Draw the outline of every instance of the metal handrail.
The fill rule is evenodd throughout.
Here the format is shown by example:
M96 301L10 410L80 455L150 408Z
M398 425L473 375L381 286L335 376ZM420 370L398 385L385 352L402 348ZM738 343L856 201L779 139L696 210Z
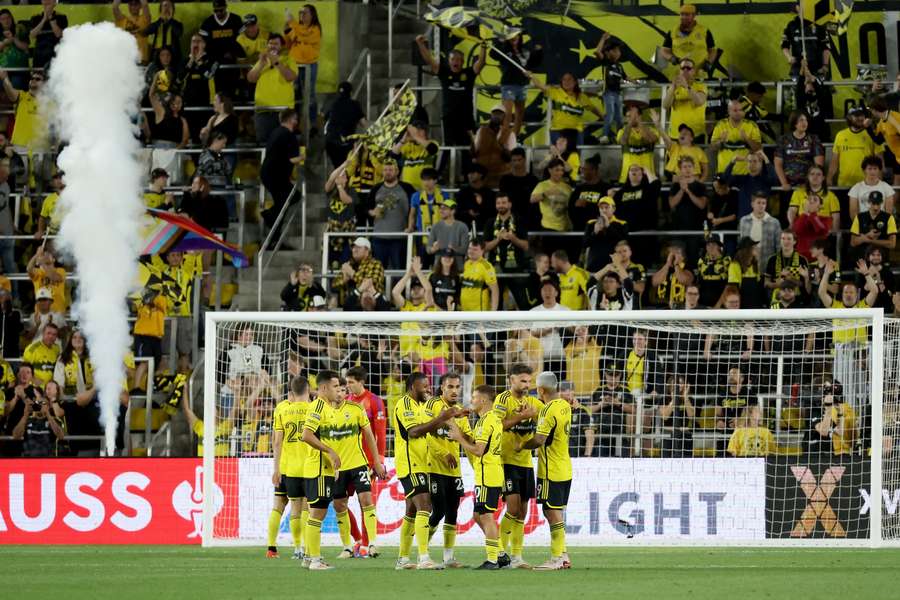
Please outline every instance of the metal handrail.
M280 248L293 220L298 212L291 201L296 193L300 190L301 198L300 206L301 220L301 248L305 248L306 242L306 218L307 204L306 183L304 179L298 178L295 182L290 194L281 209L271 229L260 247L257 257L257 310L262 310L262 291L263 275L273 259L265 260L265 255L273 236L274 232L278 230L281 223L285 221L274 247L270 252L273 258ZM289 218L285 219L288 211L292 212Z

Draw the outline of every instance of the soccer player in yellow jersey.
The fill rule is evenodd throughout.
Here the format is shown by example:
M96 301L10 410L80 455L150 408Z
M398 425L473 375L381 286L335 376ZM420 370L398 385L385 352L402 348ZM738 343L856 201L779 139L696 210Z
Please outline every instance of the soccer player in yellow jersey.
M456 441L468 454L475 474L475 501L473 510L475 519L485 536L486 561L476 569L483 570L499 570L499 549L498 528L493 516L497 509L504 479L501 458L502 423L492 408L492 399L493 391L490 386L482 385L476 388L473 394L473 407L479 416L474 433L466 433L458 425L456 420L450 422L449 431L450 438Z
M306 553L303 564L311 570L328 570L333 568L321 559L321 527L332 499L332 491L336 475L341 469L341 460L336 450L333 435L334 426L336 422L335 407L341 403L339 375L335 371L323 370L317 374L317 399L310 405L302 433L302 441L309 445L307 452L304 470L304 490L309 510L309 514L304 533Z
M432 510L429 522L430 531L432 536L442 518L444 522L443 531L443 563L445 568L459 568L464 566L453 558L457 529L457 513L464 490L460 466L460 444L449 436L452 423L464 434L470 436L472 431L467 416L461 415L427 435ZM441 375L440 382L441 395L428 401L426 407L431 414L440 414L443 410L456 408L461 397L462 385L461 375L453 370Z
M396 476L400 481L405 494L405 514L401 528L399 553L396 570L416 568L426 570L444 568L431 560L428 554L429 534L429 520L432 508L430 495L427 434L434 432L448 421L461 415L462 411L455 407L442 410L436 417L428 407L425 399L429 391L428 377L420 372L414 372L407 378L406 393L397 403L392 418L395 435L395 460ZM408 560L414 537L418 548L418 562L415 566Z
M550 526L551 542L551 559L535 568L539 570L557 570L570 568L571 564L566 550L564 513L571 488L572 468L569 452L569 437L571 421L571 407L567 401L559 397L557 376L546 371L538 375L536 381L538 394L545 405L541 410L535 434L516 447L523 450L538 448L538 503L542 505L544 516Z
M385 479L385 469L380 459L374 435L365 409L358 403L347 401L346 383L342 379L339 391L339 403L335 406L334 417L332 423L332 438L341 463L341 470L336 476L332 491L335 512L343 549L338 556L339 559L353 558L351 530L348 514L348 496L354 492L357 494L369 540L369 555L375 558L378 554L374 547L377 536L377 520L371 492L371 483L368 466L368 460L363 450L363 440L374 459L373 470L379 478Z
M268 521L268 543L267 558L278 558L276 542L281 517L288 500L291 504L290 529L294 544L293 559L302 559L303 530L308 514L302 475L305 465L307 445L302 441L302 433L309 406L309 383L304 376L296 376L291 379L288 397L276 406L273 414L274 428L273 444L274 464L272 480L275 487L273 508Z
M511 365L509 372L509 390L501 393L494 399L493 410L503 425L502 448L502 458L504 473L503 494L507 507L500 525L500 568L531 568L521 558L524 542L524 529L529 500L535 497L535 484L532 452L525 450L517 450L518 446L533 435L536 425L535 418L543 407L541 402L529 394L532 384L532 368L522 363Z

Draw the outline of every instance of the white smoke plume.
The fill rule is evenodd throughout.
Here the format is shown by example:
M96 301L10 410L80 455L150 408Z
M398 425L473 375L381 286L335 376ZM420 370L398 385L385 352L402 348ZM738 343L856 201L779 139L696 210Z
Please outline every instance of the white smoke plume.
M48 97L61 140L69 144L58 158L58 167L65 171L65 189L59 198L63 217L58 243L63 253L74 258L79 290L75 311L88 341L109 453L113 451L120 400L125 374L123 360L131 341L125 297L134 289L137 278L142 212L142 167L137 158L139 147L132 118L136 112L143 85L142 72L138 65L139 53L134 37L110 23L99 23L67 28L59 46L49 74Z

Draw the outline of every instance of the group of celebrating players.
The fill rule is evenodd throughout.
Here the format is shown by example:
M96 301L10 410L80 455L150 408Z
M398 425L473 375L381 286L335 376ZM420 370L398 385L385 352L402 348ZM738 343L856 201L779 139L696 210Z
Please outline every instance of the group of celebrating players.
M474 518L484 534L486 559L477 569L533 568L522 559L527 512L530 499L536 497L550 528L551 558L534 569L559 570L572 566L566 551L564 514L573 475L569 453L570 404L558 396L558 378L551 372L540 373L534 381L537 397L532 394L532 369L522 363L509 369L509 389L495 396L491 387L483 385L473 389L471 410L461 406L462 377L451 371L440 376L440 394L430 398L429 375L415 371L406 380L406 393L397 402L390 419L394 432L395 470L405 495L405 515L401 527L397 569L437 569L465 567L454 558L458 506L465 494L460 465L463 450L475 471ZM321 530L329 505L333 502L343 549L337 558L377 557L377 521L370 477L388 478L381 456L384 451L383 434L377 442L370 417L384 417L382 401L365 389L366 370L355 366L344 377L328 370L317 373L315 400L306 377L296 376L291 380L288 398L276 405L274 416L274 467L275 503L269 521L267 557L278 557L276 538L285 506L290 502L290 529L295 547L293 556L312 571L333 569L321 556ZM350 544L354 520L348 509L348 497L356 493L363 517L363 548L355 554ZM429 541L443 520L443 561L437 562L429 557ZM499 526L495 518L501 495L507 507ZM537 486L535 482L532 450L538 449ZM417 562L409 560L414 540L418 551ZM473 429L468 417L473 411L478 419Z

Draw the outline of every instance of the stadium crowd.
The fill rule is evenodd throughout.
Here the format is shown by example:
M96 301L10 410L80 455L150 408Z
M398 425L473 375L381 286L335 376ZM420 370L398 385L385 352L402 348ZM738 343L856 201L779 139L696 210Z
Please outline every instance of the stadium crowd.
M345 139L368 124L346 81L323 111L325 149L334 171L321 174L329 201L326 272L316 277L313 264L300 264L280 293L285 310L536 311L877 306L900 315L891 264L896 244L894 194L900 138L896 93L877 83L847 111L845 125L832 132L828 34L807 21L805 38L797 16L787 23L782 46L796 110L783 116L767 112L766 88L755 82L715 99L710 82L721 54L693 5L686 4L661 50L671 80L655 109L628 92L636 86L621 64L625 42L609 32L591 43L605 68L600 92L585 91L575 74L564 73L557 84L538 77L547 51L525 33L497 46L510 60L481 45L469 66L461 51L435 56L422 35L416 40L423 68L441 81L441 141L432 138L434 119L422 105L384 158ZM452 367L467 375L468 386L504 389L512 366L521 363L559 374L561 392L574 406L572 446L579 455L648 453L652 455L727 454L736 430L757 430L756 443L735 441L731 455L776 452L761 430L792 430L840 455L864 447L866 407L852 373L866 346L865 332L843 340L821 333L778 340L778 348L761 336L684 335L610 327L547 327L476 339L382 339L382 352L318 331L292 341L287 366L270 364L282 353L266 346L222 380L224 401L242 425L241 443L260 449L274 402L285 395L286 381L268 373L312 373L337 366L364 349L372 387L391 402L406 376L427 361L439 365L434 378ZM293 171L305 158L295 135L300 120L318 129L315 83L322 31L313 5L286 11L284 33L263 31L255 14L236 15L220 0L197 32L185 31L170 0L163 0L155 21L145 1L111 6L111 18L137 38L147 69L141 136L148 149L147 207L179 211L220 234L235 217L234 183L255 171L236 159L241 141L267 147L258 175L273 201L260 214L269 228L291 195ZM55 443L69 433L96 434L97 401L85 342L66 318L75 283L51 244L62 217L55 203L65 183L37 110L46 68L68 23L63 10L48 0L27 25L0 10L0 78L14 114L0 140L1 235L31 235L34 240L0 240L3 271L14 275L23 264L33 285L0 279L4 355L3 376L7 388L3 419L3 453L32 455L78 452ZM210 255L174 252L144 259L148 285L134 301L136 359L152 357L163 378L155 387L169 395L160 410L174 414L188 373L195 280L209 268ZM779 351L802 366L791 373L793 412L787 416L753 408L758 395L778 392L771 368ZM497 61L502 73L500 98L483 123L476 123L473 89L487 60ZM525 101L533 87L548 100L550 146L526 147ZM617 178L603 179L597 145L622 149ZM148 389L145 362L138 361L122 396ZM708 446L687 444L694 431L712 431ZM162 361L174 322L177 354ZM202 305L210 303L213 284L207 276L201 283ZM451 172L448 156L459 147L461 173ZM825 388L841 391L824 409ZM250 113L234 111L236 101L254 105ZM237 335L232 349L254 345ZM28 198L16 207L12 193ZM689 369L675 368L688 356ZM181 150L197 150L187 161Z

